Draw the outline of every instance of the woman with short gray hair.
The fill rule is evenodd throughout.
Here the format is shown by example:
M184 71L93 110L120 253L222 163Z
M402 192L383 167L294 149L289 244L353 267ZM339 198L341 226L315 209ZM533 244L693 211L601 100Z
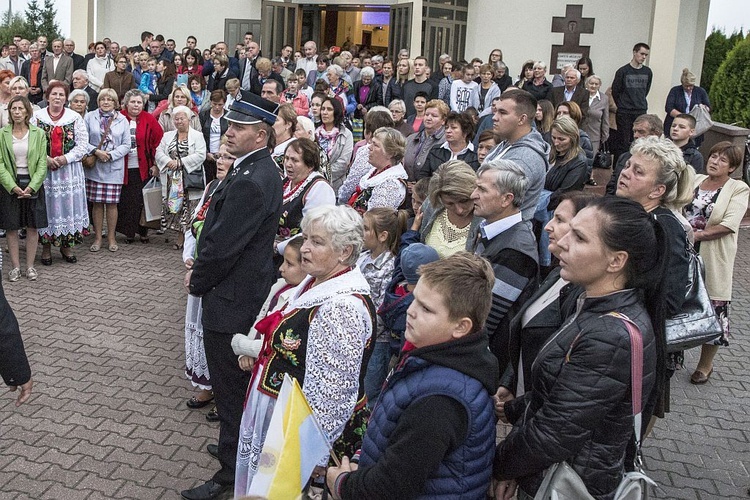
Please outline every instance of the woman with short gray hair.
M363 176L347 203L360 213L379 207L388 207L396 209L402 204L406 196L406 183L408 176L402 164L406 142L402 134L398 131L389 127L381 127L375 131L370 142L369 162L373 168Z
M88 93L80 89L74 89L68 97L68 107L74 111L78 113L85 118L86 113L89 105L90 99Z
M363 119L369 110L376 106L383 105L382 87L378 82L374 81L375 73L373 67L364 67L360 72L360 80L354 83L354 89L353 93L356 103L356 108L354 114L355 119Z
M88 154L93 154L97 160L92 168L85 169L87 202L92 203L91 217L94 229L94 242L90 247L90 252L98 252L102 245L102 233L105 211L106 210L108 249L112 252L119 250L115 238L119 204L125 170L125 158L130 152L131 141L129 121L118 111L119 99L115 90L107 88L100 91L97 99L98 109L86 114L84 121L88 131Z
M271 326L269 316L256 325L259 332L269 338L265 339L266 350L256 360L255 374L250 383L240 430L238 460L235 479L235 497L246 495L257 470L258 459L283 379L288 374L299 382L313 412L333 447L333 452L338 458L358 450L363 436L355 430L365 423L366 403L363 380L372 349L371 339L375 320L375 310L370 297L369 285L356 264L363 243L364 231L362 219L354 210L345 206L321 206L309 210L302 222L304 242L301 248L301 267L308 275L297 287L286 305L277 313ZM321 457L312 479L324 478L328 456Z
M335 97L339 99L345 109L345 114L350 117L355 110L357 105L351 86L343 79L344 71L338 64L331 64L326 70L326 74L330 88L328 92L329 96Z

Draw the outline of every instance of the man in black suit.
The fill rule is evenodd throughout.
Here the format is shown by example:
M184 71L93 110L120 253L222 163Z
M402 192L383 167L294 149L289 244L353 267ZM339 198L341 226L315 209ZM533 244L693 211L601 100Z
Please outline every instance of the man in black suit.
M260 54L259 44L251 40L246 47L246 58L239 61L239 65L240 71L238 75L243 90L250 91L252 82L257 76L256 63Z
M269 291L275 277L273 262L273 245L282 206L282 182L275 163L271 158L268 144L273 135L276 105L251 94L249 102L235 101L226 117L230 124L226 134L228 152L237 158L233 169L213 194L201 235L198 254L191 270L186 274L185 283L190 293L203 298L204 347L218 411L221 421L217 454L222 467L209 481L195 488L180 492L185 500L204 500L221 498L233 491L239 431L245 395L251 374L240 369L230 342L234 333L249 331Z
M20 389L15 405L18 407L30 398L33 384L31 372L17 320L4 294L2 284L0 281L0 375L7 386L13 391Z
M86 71L82 69L78 69L73 72L72 77L72 85L73 89L80 89L85 91L89 96L89 102L87 111L92 111L98 108L98 104L97 102L98 94L89 84L88 75Z
M75 42L71 39L65 39L63 43L63 49L66 54L73 59L74 65L74 70L81 69L86 70L86 64L84 56L75 53Z
M559 103L571 101L574 102L581 108L582 117L582 121L579 125L579 129L586 120L589 103L589 92L580 84L581 75L579 71L571 68L567 70L564 76L565 84L563 87L555 87L551 90L550 94L553 106L556 108Z

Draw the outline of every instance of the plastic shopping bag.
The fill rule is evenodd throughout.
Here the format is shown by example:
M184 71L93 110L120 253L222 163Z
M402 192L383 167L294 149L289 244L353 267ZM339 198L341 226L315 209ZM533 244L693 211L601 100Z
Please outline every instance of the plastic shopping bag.
M144 208L144 217L146 222L148 222L160 219L162 211L162 191L160 181L158 177L151 177L147 182L142 189Z
M184 194L182 174L181 170L176 170L168 175L167 208L170 214L176 214L181 211L184 198Z

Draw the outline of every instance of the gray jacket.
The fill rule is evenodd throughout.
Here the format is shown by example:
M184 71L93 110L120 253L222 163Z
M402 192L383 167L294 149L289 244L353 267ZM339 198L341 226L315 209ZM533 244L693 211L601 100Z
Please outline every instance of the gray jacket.
M415 181L417 174L426 161L432 146L444 143L444 129L442 126L436 133L431 136L427 136L424 130L411 134L406 140L406 146L404 158L402 162L406 171L409 176L408 181Z
M522 217L525 221L532 220L541 191L544 186L545 177L549 167L549 157L550 145L545 142L541 134L537 130L533 130L510 145L507 141L500 142L485 158L485 163L498 158L514 161L523 169L529 179L528 187L521 206Z
M124 184L125 157L129 154L131 142L129 121L120 113L115 110L108 134L108 139L102 146L98 147L102 134L99 109L86 113L84 120L88 133L88 153L92 153L96 148L110 153L111 162L101 162L97 160L95 167L90 169L84 169L86 178L93 181L109 184Z

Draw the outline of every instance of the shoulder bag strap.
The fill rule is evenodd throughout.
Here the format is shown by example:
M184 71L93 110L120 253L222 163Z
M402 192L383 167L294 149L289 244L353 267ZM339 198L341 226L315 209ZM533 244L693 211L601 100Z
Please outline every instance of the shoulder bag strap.
M642 419L642 400L643 378L643 341L641 332L637 325L625 315L617 312L612 312L608 314L618 318L623 321L629 333L631 346L631 388L632 410L634 421L634 433L636 449L635 464L640 471L641 465L641 441Z

